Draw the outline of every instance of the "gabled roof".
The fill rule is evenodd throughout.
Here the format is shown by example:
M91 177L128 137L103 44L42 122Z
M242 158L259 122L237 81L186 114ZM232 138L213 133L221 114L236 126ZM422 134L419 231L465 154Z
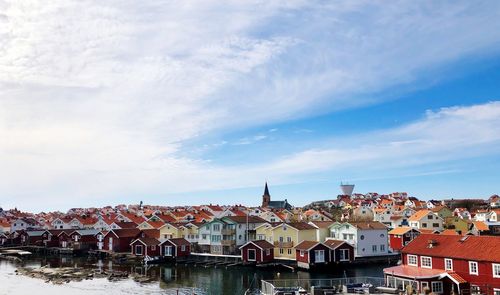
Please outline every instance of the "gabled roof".
M316 227L321 228L328 228L335 222L331 221L310 221L312 222L308 222L314 224Z
M236 223L246 223L248 219L249 224L250 223L263 223L267 222L263 219L259 217L255 216L248 216L248 218L245 214L245 216L226 216L222 218L224 219L228 219Z
M429 210L419 210L411 216L409 217L409 221L419 221L424 217L433 213Z
M177 246L187 245L191 245L191 243L185 239L183 238L170 238L172 239L168 239L162 242L161 244L164 244L166 242L173 244Z
M469 236L449 235L427 234L421 234L407 245L402 251L404 253L440 257L452 258L468 260L483 261L500 262L500 238L495 236ZM429 240L434 242L432 247L429 247Z
M475 226L477 230L482 231L489 231L489 228L487 224L481 221L472 221L473 225Z
M358 222L350 222L348 223L359 229L364 230L375 230L388 229L388 227L380 222L376 221L362 221Z
M321 244L320 242L314 241L308 241L304 240L295 246L295 249L298 250L303 250L308 251Z
M139 225L134 222L121 222L115 221L114 223L119 227L122 229L126 229L135 228Z
M108 234L113 234L119 238L134 238L141 232L139 229L135 228L131 228L127 229L114 229L108 232Z
M259 248L263 250L266 249L273 249L274 247L275 246L265 240L256 240L254 241L250 241L239 247L239 249L241 249L246 246L250 244L252 244Z
M285 226L293 228L297 230L307 230L316 229L316 227L305 222L296 222L292 223L279 223L273 227L276 228L277 228L281 226Z
M333 250L344 244L346 244L352 247L352 245L351 245L345 241L342 240L328 239L322 244L326 244L325 245Z
M146 246L155 246L160 244L160 243L157 239L153 238L146 237L142 237L137 239L136 239L130 243L130 245L135 244L133 243L139 242L145 245Z

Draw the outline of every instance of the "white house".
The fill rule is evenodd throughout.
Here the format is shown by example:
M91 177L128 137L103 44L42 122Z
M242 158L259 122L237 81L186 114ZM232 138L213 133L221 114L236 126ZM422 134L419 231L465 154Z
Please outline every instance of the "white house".
M388 235L387 237L388 230L387 226L379 222L371 221L369 222L334 223L330 227L330 238L345 241L354 246L355 250L355 257L377 256L388 255Z
M429 210L419 210L409 218L409 223L410 227L418 229L430 229L436 231L443 231L443 220L441 217Z

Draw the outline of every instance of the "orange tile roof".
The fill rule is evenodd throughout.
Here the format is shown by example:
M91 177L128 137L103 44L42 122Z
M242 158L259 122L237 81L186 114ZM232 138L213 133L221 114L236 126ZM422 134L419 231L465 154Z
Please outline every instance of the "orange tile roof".
M482 231L488 231L489 229L488 225L481 221L472 221L472 223L473 223L477 230Z
M399 228L394 228L394 229L388 232L388 234L395 235L402 235L413 229L410 227L397 227Z
M432 212L429 210L419 210L411 216L410 215L409 221L418 221L422 219L424 217L428 215L428 214Z

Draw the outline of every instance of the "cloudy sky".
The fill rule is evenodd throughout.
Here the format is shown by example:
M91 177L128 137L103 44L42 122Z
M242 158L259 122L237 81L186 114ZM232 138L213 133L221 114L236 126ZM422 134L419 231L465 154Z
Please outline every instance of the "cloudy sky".
M452 197L485 197L500 192L500 26L500 1L404 1L387 6L387 2L365 1L87 1L56 0L50 1L0 0L0 207L43 210L137 202L171 205L210 203L258 205L265 180L270 182L272 197L300 205L338 195L340 181L355 183L357 192L381 192L406 191L422 199Z

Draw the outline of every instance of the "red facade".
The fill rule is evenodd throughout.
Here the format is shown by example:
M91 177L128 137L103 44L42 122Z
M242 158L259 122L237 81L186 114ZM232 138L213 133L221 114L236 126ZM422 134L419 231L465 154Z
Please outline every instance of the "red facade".
M191 245L188 241L183 238L175 238L171 239L168 239L161 243L160 248L160 255L169 258L185 257L190 255L191 251Z
M256 263L256 264L272 262L274 259L274 246L268 242L263 240L257 241L251 241L240 247L242 259L245 263Z
M155 257L160 256L160 248L159 241L152 239L148 238L144 238L146 239L137 239L131 243L131 252L133 255L140 256L146 256Z
M104 236L103 241L104 242L103 246L103 250L120 253L129 252L130 254L131 250L130 243L140 234L140 230L136 229L119 229L117 230L111 230Z
M402 265L385 269L384 272L388 282L394 282L392 287L399 287L406 284L414 284L417 289L421 291L427 286L434 292L439 294L434 287L443 293L448 293L452 291L456 293L465 294L480 292L484 294L493 294L500 291L500 237L452 236L423 234L402 249Z
M414 229L409 229L397 228L389 232L389 246L392 250L397 251L399 251L416 237L420 234L420 232Z

